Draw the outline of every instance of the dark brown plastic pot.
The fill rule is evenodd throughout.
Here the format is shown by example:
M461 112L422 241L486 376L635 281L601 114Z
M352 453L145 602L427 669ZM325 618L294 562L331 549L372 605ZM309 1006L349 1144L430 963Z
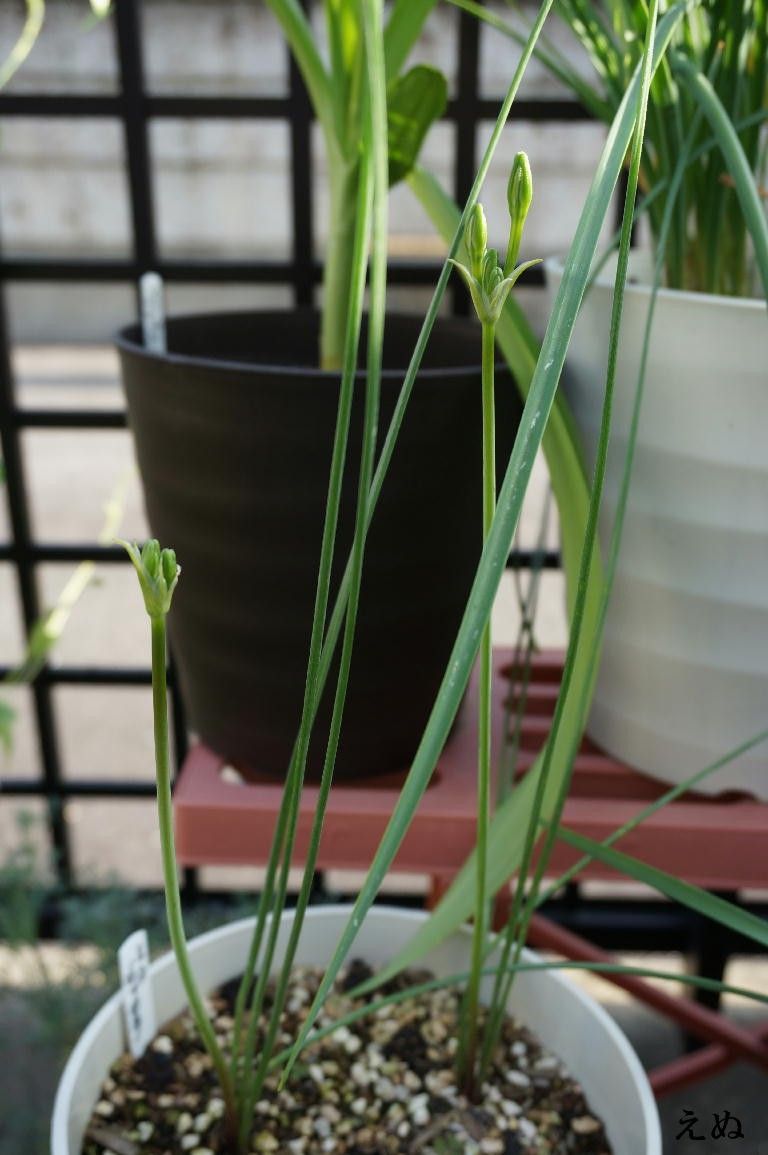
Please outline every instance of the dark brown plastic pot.
M168 354L145 351L136 325L119 334L118 347L150 526L163 545L175 547L183 572L168 625L191 725L208 744L244 772L284 776L300 716L338 394L338 375L316 370L318 316L300 312L186 316L168 321ZM336 774L347 778L395 771L408 767L435 696L463 610L481 549L481 397L479 367L480 328L470 322L441 321L435 328L368 537L356 641ZM390 317L387 327L380 427L382 441L421 325L415 318ZM335 593L351 543L361 434L363 375L358 376L333 580ZM510 375L500 369L496 380L499 466L507 459L519 421L520 403ZM332 697L329 689L321 706L310 756L310 775L321 770Z

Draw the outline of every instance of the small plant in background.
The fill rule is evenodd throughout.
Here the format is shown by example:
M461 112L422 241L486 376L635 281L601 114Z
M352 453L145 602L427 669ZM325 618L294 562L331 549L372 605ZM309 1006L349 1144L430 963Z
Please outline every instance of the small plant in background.
M666 287L748 297L758 291L752 244L757 243L739 186L749 183L765 198L768 151L763 130L768 113L768 8L764 0L715 0L688 5L672 36L669 50L653 78L641 168L642 201L639 211L647 215L654 249L663 257ZM537 60L559 81L566 86L599 121L611 123L644 50L650 6L631 0L558 0L555 9L572 36L580 43L595 73L591 81L544 35L536 47ZM452 0L459 7L471 12L521 44L527 39L526 20L518 11L514 24L471 0ZM734 142L739 144L741 179L733 177Z

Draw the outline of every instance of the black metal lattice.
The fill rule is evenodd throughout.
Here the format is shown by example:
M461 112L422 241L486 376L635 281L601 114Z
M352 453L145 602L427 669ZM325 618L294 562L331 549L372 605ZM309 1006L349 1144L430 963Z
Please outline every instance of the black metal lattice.
M11 542L0 545L0 561L12 563L16 575L25 630L29 631L41 612L36 569L43 563L75 562L91 558L102 563L124 564L123 550L90 542L55 544L36 539L32 529L21 444L22 431L29 428L106 430L125 427L125 414L105 409L25 409L16 404L5 308L5 287L19 282L64 284L90 282L136 285L145 271L158 270L166 283L234 283L289 286L297 306L311 303L322 271L313 255L311 136L312 113L299 73L291 60L288 91L284 96L161 95L150 92L145 84L141 0L118 0L111 15L118 68L118 88L114 94L0 93L0 117L61 118L100 118L120 124L123 133L131 228L130 253L124 258L50 258L0 254L0 426L11 531ZM271 120L288 124L290 137L291 246L288 260L217 260L169 259L162 255L157 240L149 125L163 118ZM94 668L46 665L32 686L34 714L43 774L36 780L13 778L2 782L3 794L42 797L47 804L49 829L61 885L72 883L72 864L65 810L68 798L124 798L153 796L155 786L147 782L63 778L53 689L57 686L129 686L150 684L149 669ZM445 115L456 129L454 192L460 203L467 195L475 173L477 128L481 121L495 119L499 102L481 97L479 86L479 24L472 16L458 14L457 88ZM528 121L548 122L582 120L588 116L578 103L568 100L522 100L515 105L514 117ZM432 261L399 261L391 266L390 280L397 285L433 284L439 267ZM186 751L186 732L181 702L172 694L176 758L180 763ZM531 556L519 552L510 559L513 566L529 565ZM461 312L467 303L460 292L453 298L454 311ZM557 554L549 552L544 563L551 568L558 564Z

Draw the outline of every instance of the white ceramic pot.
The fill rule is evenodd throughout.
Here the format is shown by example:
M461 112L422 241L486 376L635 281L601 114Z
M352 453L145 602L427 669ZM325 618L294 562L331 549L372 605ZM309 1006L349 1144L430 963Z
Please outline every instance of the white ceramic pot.
M510 1009L562 1058L582 1084L593 1109L603 1118L616 1155L662 1155L657 1109L644 1071L622 1032L600 1006L556 971L521 973L514 987ZM51 1133L51 1155L80 1155L83 1135L107 1069L125 1048L121 998L118 993L107 1001L81 1036L62 1075L55 1102ZM189 946L197 978L203 989L210 990L243 971L254 920L240 921L195 938ZM353 951L373 965L382 964L410 940L426 914L377 906L366 917ZM351 910L344 905L309 909L297 953L297 962L322 965L329 960ZM168 954L152 965L151 976L159 1025L183 1010L185 999L173 956ZM440 976L467 970L470 953L470 935L464 930L449 939L424 961ZM284 914L276 957L285 949L293 913Z
M607 751L644 772L678 783L757 734L768 720L768 313L765 302L662 289L656 306L630 493L617 572L606 624L601 666L587 732ZM588 460L593 465L603 400L613 282L606 273L586 297L568 354L564 386L583 437ZM650 296L647 283L627 284L618 359L614 415L600 533L605 552L614 518ZM764 744L717 772L700 786L703 791L743 790L768 800L768 749ZM562 264L553 260L546 263L548 290L552 300L562 278ZM642 277L648 265L631 269Z

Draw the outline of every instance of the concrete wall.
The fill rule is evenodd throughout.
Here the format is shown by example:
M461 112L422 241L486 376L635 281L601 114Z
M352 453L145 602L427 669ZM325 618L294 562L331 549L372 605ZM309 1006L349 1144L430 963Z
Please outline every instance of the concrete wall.
M291 246L287 127L282 122L165 120L152 123L150 140L155 170L154 191L158 233L164 255L203 257L284 257ZM0 126L0 227L6 252L66 257L125 255L130 248L130 224L121 127L115 122L7 118ZM143 0L147 81L151 91L232 94L280 94L287 82L286 53L273 19L262 3L237 0ZM510 159L519 147L530 154L537 191L525 249L533 255L567 248L601 147L604 131L593 125L537 125L518 123L508 128L484 196L492 235L505 227L505 185ZM93 24L85 0L49 0L48 22L38 45L12 87L17 90L112 92L118 87L113 38L109 23ZM16 286L8 290L13 334L24 340L104 340L134 309L129 286ZM440 253L428 222L407 188L394 191L391 208L393 249L398 255ZM285 301L284 290L184 286L170 294L173 308ZM415 56L439 65L454 83L457 15L447 6L432 15ZM517 59L514 44L484 27L481 42L482 93L490 96L504 91ZM433 129L424 153L424 163L449 187L453 168L454 128L447 123ZM314 214L318 252L322 253L326 207L323 152L315 141L316 201ZM11 44L24 7L16 0L0 7L0 47ZM557 95L552 82L536 67L528 76L526 95ZM490 124L478 132L478 149L483 147ZM554 38L565 46L567 36L555 28Z

